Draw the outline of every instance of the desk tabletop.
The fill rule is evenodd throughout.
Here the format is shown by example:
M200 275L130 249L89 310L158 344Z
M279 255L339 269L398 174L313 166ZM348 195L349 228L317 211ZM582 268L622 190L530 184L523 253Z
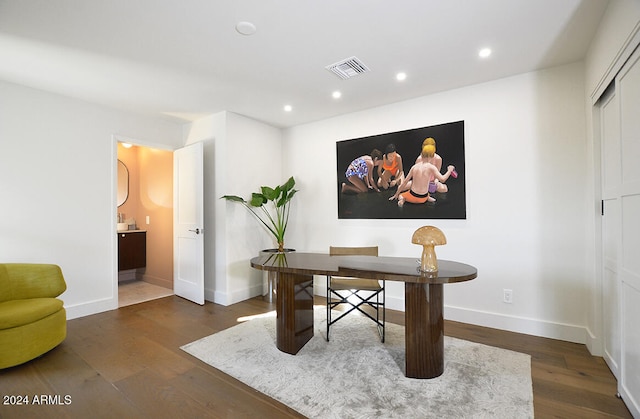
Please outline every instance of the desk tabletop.
M333 256L321 253L309 253L289 252L287 253L265 253L251 260L251 266L260 270L281 272L305 275L322 275L343 276L383 280L422 283L453 283L471 280L477 277L477 269L471 265L447 260L438 260L438 274L419 272L420 258L414 258L371 256Z

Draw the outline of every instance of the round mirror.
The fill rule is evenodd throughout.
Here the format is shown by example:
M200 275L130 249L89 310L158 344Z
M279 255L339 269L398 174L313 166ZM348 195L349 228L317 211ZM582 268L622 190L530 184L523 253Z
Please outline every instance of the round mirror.
M125 203L128 197L129 175L128 170L124 163L120 160L118 160L117 179L117 206L119 207Z

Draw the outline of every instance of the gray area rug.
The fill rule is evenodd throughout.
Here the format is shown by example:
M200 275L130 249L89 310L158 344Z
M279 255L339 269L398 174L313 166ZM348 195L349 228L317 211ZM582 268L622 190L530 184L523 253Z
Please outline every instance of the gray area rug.
M331 342L325 342L326 328L325 307L315 309L315 336L294 356L279 351L276 347L275 313L256 317L228 329L183 346L183 350L216 368L311 418L534 418L530 359L528 355L453 338L445 337L445 371L441 377L426 380L412 379L404 377L404 327L387 323L386 342L381 344L374 322L352 313L331 328Z

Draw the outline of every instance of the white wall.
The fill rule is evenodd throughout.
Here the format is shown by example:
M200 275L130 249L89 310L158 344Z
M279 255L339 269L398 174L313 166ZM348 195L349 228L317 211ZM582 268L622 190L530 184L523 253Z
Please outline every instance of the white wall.
M238 195L247 199L263 185L274 186L285 182L281 175L281 130L249 118L229 112L222 112L192 123L185 131L186 144L204 140L205 176L205 298L209 301L227 305L262 294L262 274L250 267L249 260L265 248L273 248L274 244L267 231L240 204L227 202L218 198L224 195Z
M55 263L61 266L68 288L62 297L68 312L68 319L115 308L117 304L116 227L115 185L116 149L114 135L121 135L171 147L177 147L181 140L181 126L160 119L140 117L5 82L0 82L0 195L2 199L0 222L0 248L1 262Z
M295 204L294 227L289 238L289 245L300 250L327 252L329 245L379 245L381 255L420 257L421 248L411 244L411 236L418 227L429 224L442 228L449 244L437 248L438 257L470 263L478 268L480 276L474 281L445 286L445 316L450 319L578 342L585 342L587 280L585 276L585 227L588 223L586 207L586 156L583 65L578 63L473 86L292 128L285 131L284 174L297 176L300 191ZM335 141L450 122L464 119L467 180L467 220L337 220ZM403 285L394 282L389 287L387 300L390 308L403 309ZM502 303L503 288L513 289L513 304Z

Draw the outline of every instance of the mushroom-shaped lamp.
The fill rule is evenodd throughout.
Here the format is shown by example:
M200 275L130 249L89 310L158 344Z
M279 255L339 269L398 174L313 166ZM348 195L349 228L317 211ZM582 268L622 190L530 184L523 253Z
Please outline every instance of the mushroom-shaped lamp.
M423 249L421 260L421 265L420 270L423 272L438 272L438 265L434 246L446 244L446 238L443 232L434 226L423 226L414 232L412 239L412 243L422 245Z

